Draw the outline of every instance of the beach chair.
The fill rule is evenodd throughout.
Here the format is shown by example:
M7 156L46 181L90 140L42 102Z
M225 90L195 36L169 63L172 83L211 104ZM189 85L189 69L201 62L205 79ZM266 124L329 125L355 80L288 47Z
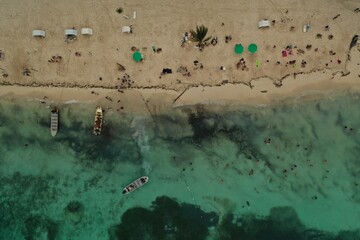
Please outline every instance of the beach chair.
M66 40L64 41L68 43L73 41L77 39L77 34L78 36L77 30L73 29L65 29L64 33Z
M123 26L122 29L122 33L132 33L132 27L130 26Z
M77 35L77 30L73 29L65 29L64 34L66 36L77 36L78 34Z
M269 28L270 26L270 21L266 19L263 19L258 22L258 26L259 30L261 28Z
M81 34L84 35L92 35L93 34L93 30L90 28L82 28L81 30Z
M40 30L33 30L32 32L32 36L35 37L45 38L46 33L44 32L46 31Z
M310 24L305 24L303 27L303 31L304 33L309 31L310 27Z

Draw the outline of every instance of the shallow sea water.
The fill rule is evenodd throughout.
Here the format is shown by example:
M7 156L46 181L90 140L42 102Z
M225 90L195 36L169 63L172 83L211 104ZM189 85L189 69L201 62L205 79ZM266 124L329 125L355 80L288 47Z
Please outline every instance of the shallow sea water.
M51 137L49 129L50 106L34 101L17 101L7 98L1 100L0 109L0 239L178 239L274 239L335 240L360 239L360 127L359 94L350 93L314 101L293 101L287 104L217 111L211 110L211 106L198 106L177 108L165 114L152 117L124 114L110 110L105 110L102 136L92 136L92 128L95 106L78 103L60 105L60 129L55 138ZM129 195L122 195L122 188L143 174L149 176L149 183Z

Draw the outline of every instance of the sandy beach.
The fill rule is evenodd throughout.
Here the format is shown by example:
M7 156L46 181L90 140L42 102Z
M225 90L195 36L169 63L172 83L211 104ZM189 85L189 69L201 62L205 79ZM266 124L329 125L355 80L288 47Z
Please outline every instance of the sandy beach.
M222 3L215 1L182 1L181 4L174 1L154 1L151 8L142 1L133 1L129 3L119 3L115 1L90 2L82 1L78 2L66 1L50 4L45 1L25 1L20 5L11 1L2 1L0 48L2 55L0 62L0 75L1 94L15 93L33 95L36 91L41 99L45 96L49 102L68 101L72 99L93 101L102 100L106 103L106 96L119 100L128 99L122 109L135 112L144 110L144 100L161 100L149 104L173 106L224 101L251 104L263 104L301 94L305 91L316 91L358 88L360 77L360 58L359 45L354 46L349 53L350 43L354 35L359 34L360 28L356 23L360 17L360 13L354 11L358 6L357 1L287 1L226 1ZM208 44L203 51L199 51L194 42L186 42L181 47L181 40L184 34L202 24L209 28L207 36L218 37L217 45ZM66 43L63 31L67 28L75 28L79 33L76 40ZM138 48L145 60L138 63L132 59L132 47ZM258 29L258 21L265 18L272 22L270 28ZM31 37L34 29L46 30L46 38ZM80 28L89 27L93 29L93 35L85 36L80 34ZM244 44L245 51L239 55L234 53L235 44ZM247 51L247 46L251 43L257 44L258 50L253 55ZM133 33L121 33L121 26L132 26ZM237 63L242 57L245 62L245 70L237 69ZM172 69L172 74L160 75L164 68ZM180 67L188 69L189 75L178 72ZM309 32L303 32L303 24L310 24ZM160 53L153 52L152 47L163 49ZM203 65L202 69L194 65L194 60ZM124 67L125 71L119 71L118 63ZM120 7L124 10L121 14L115 11ZM225 36L231 36L231 40L225 42ZM287 51L287 57L282 56L283 51ZM163 95L168 96L165 105ZM28 69L29 73L24 75L24 69ZM99 95L90 92L102 92ZM226 70L219 70L222 65ZM36 87L32 89L21 86ZM132 18L135 10L136 18ZM17 86L9 89L9 85Z

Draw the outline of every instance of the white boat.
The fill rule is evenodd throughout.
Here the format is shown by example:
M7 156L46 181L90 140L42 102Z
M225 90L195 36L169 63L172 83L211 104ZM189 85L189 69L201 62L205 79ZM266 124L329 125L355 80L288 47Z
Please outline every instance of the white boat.
M135 190L139 188L148 182L149 178L146 176L142 176L144 177L141 177L137 179L128 185L124 188L122 193L125 194L127 194L134 191Z
M53 137L57 134L58 128L58 121L59 111L57 107L53 107L55 108L52 108L51 113L51 121L50 128L51 134Z
M96 109L95 116L94 125L93 134L96 135L100 135L101 133L102 127L103 115L102 108L98 106Z

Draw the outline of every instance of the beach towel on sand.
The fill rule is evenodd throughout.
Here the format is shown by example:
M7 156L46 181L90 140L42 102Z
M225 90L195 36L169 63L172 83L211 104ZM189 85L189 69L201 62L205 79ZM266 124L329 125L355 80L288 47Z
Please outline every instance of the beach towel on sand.
M256 60L256 67L261 67L261 61L260 60Z

